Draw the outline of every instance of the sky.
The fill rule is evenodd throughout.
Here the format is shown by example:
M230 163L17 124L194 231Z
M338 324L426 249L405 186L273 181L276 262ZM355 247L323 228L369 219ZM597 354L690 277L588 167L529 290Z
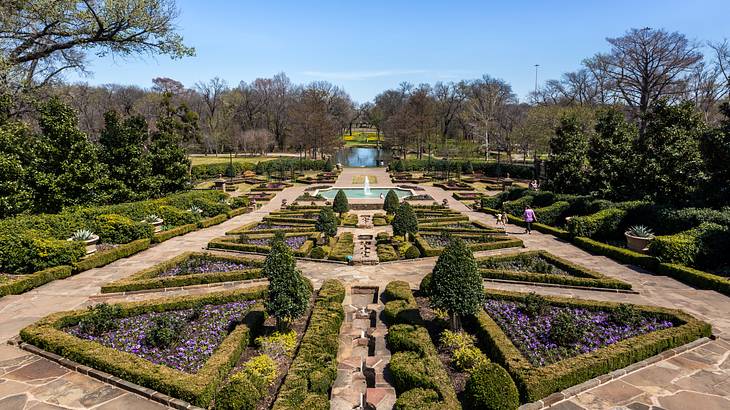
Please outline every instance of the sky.
M171 77L192 88L197 82L219 77L232 86L284 71L295 84L325 80L342 87L359 103L370 101L379 93L407 81L415 84L478 78L485 74L508 81L523 101L535 86L535 63L539 83L578 68L583 59L608 50L607 37L618 37L630 28L652 27L681 32L691 39L703 42L730 38L730 0L602 0L528 0L438 1L370 0L366 1L212 0L176 0L180 13L177 25L187 45L196 48L196 56L173 61L168 56L119 58L89 56L91 76L67 75L69 81L85 81L91 84L133 84L149 88L153 77Z

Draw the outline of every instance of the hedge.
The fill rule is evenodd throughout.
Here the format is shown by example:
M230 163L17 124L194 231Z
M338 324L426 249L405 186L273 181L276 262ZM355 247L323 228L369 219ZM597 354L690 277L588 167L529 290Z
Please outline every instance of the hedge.
M509 164L480 161L462 160L452 160L448 161L435 159L412 159L402 160L390 161L388 167L390 171L423 171L430 170L436 172L444 172L447 168L455 175L457 170L462 173L466 173L468 167L467 163L471 163L471 166L474 172L480 172L488 176L498 177L502 177L508 174L513 178L526 179L532 179L535 175L535 170L534 165Z
M571 235L592 238L598 238L603 239L619 237L624 233L620 231L628 212L625 210L617 208L608 208L591 215L572 217L568 223L568 229Z
M239 237L226 236L212 239L208 244L208 249L217 249L239 251L268 254L272 248L269 246L239 243ZM314 246L314 239L307 239L299 249L293 249L292 251L295 256L302 257L306 256ZM262 234L260 235L251 235L250 238L273 238L273 234ZM300 236L298 233L287 233L285 237L294 236ZM312 237L312 233L302 233L301 237L306 234Z
M671 277L679 281L701 289L712 290L725 294L730 297L730 279L726 277L716 275L681 265L666 263L659 263L657 269L658 273Z
M548 274L536 272L526 272L503 269L480 269L480 273L484 278L509 280L525 282L558 284L563 285L594 287L616 289L632 289L631 284L608 277L598 272L593 271L542 250L516 253L481 258L477 260L480 267L490 261L499 262L538 257L564 271L569 274Z
M640 253L624 248L614 246L583 237L576 237L572 239L574 244L590 253L603 255L624 263L642 267L649 270L655 270L657 266L658 262L656 258L651 256Z
M330 254L329 259L332 260L342 261L346 261L348 256L352 256L354 252L354 235L349 232L345 232L340 234L337 241Z
M284 233L305 232L316 232L316 228L310 224L292 224L292 228L259 229L253 230L256 226L266 223L263 221L255 221L257 222L252 222L234 229L225 233L227 235L238 235L243 233L254 234L274 233L280 231Z
M726 265L730 262L730 239L728 233L729 227L709 222L704 222L697 227L672 235L655 237L649 246L649 252L663 262L680 264L689 266L713 268Z
M98 251L75 263L74 266L74 272L79 272L103 266L115 261L132 255L147 249L150 247L150 239L140 239L126 244L120 245L114 248L104 251Z
M264 266L261 260L225 255L214 255L198 252L186 252L147 269L138 272L130 276L102 286L101 293L125 292L149 289L155 289L235 281L261 278L260 267ZM214 272L169 276L158 276L163 272L180 264L194 257L204 257L211 256L217 259L221 259L233 262L250 264L251 268L225 272Z
M452 384L426 328L411 323L422 323L420 314L407 282L390 282L386 287L386 295L392 299L386 304L386 310L391 304L391 311L401 305L405 305L406 309L396 313L392 311L388 316L389 326L386 341L392 354L389 365L389 371L398 395L394 408L406 410L421 410L424 401L440 409L462 409ZM433 403L434 397L429 391L435 392L439 403ZM428 400L422 399L421 394L428 395ZM407 393L415 389L422 389L414 393Z
M224 213L213 217L203 219L197 224L200 229L205 228L225 222L228 218L228 215Z
M382 262L391 261L400 259L400 256L393 246L389 244L382 243L377 245L377 249L376 249L379 261Z
M41 286L54 280L67 278L72 275L72 266L57 266L29 274L23 275L10 279L5 282L0 282L0 296L10 295L23 293L35 288Z
M179 226L175 228L155 233L153 239L153 243L160 243L170 239L174 237L186 234L194 231L198 229L198 225L199 224L195 223Z
M393 281L387 284L383 294L383 298L385 302L383 313L383 319L388 324L396 324L400 323L415 324L421 324L422 322L416 301L411 291L409 283L404 281Z
M432 231L439 232L462 233L485 233L504 234L504 228L495 228L478 221L469 221L470 227L447 227L455 222L431 222L429 219L429 222L421 223L417 226L420 232L428 232Z
M538 219L542 224L550 226L560 225L566 216L569 216L565 213L570 209L570 203L566 201L557 201L551 205L544 207L533 209Z
M345 314L342 304L345 294L345 289L342 283L336 280L329 279L324 281L317 295L307 329L304 335L276 399L272 406L272 410L295 410L306 408L305 403L319 402L329 408L329 390L334 382L337 372L337 353L339 346L339 333Z
M264 315L260 308L253 307L247 316L244 324L239 324L224 340L202 367L194 374L186 373L164 365L155 364L133 354L120 351L89 340L79 339L61 329L76 324L89 313L88 309L52 314L21 330L20 335L23 341L76 362L111 374L128 381L186 401L201 407L208 407L218 387L236 363L244 349L250 342L250 332L263 325ZM187 309L208 304L220 304L240 300L260 300L266 298L266 286L248 289L223 292L199 296L182 296L138 302L120 303L122 318L152 312Z
M514 247L523 247L523 241L519 239L506 237L494 236L490 236L494 241L472 244L468 244L469 249L475 252L478 251L490 250ZM420 234L416 234L414 238L416 246L420 249L422 255L428 257L439 256L442 252L444 248L433 248L428 243ZM458 235L456 236L464 237L469 235Z
M533 402L551 394L656 355L662 352L711 335L711 328L709 324L698 320L681 311L651 306L637 306L642 312L662 316L674 322L674 327L626 339L589 353L583 354L541 367L533 366L513 344L497 323L483 311L474 316L476 334L488 356L507 370L515 381L523 402ZM588 301L570 298L545 297L552 305L578 308L610 310L617 308L620 304L609 302ZM523 301L527 294L491 290L485 292L487 297L518 301Z
M207 164L196 164L191 167L191 174L194 179L205 179L216 178L220 175L231 177L244 173L246 171L253 171L256 164L248 162L234 161L233 163L227 162ZM232 165L232 169L228 168Z

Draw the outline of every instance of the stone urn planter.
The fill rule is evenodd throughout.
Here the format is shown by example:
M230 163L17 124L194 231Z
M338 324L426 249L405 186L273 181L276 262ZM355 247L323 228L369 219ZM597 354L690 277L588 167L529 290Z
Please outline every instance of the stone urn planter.
M87 255L94 253L97 249L97 244L99 240L99 235L92 234L86 239L79 239L76 234L66 240L71 241L79 241L84 243Z
M158 219L150 220L143 221L153 226L154 230L154 232L161 232L164 220L161 218L156 218Z
M628 231L626 231L625 235L627 243L627 248L634 251L644 253L648 252L648 248L650 243L653 239L653 237L641 237L633 235Z

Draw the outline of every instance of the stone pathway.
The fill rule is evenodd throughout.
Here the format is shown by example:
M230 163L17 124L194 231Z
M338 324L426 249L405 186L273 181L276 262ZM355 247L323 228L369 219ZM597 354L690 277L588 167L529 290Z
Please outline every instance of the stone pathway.
M629 294L500 283L486 283L489 288L523 291L534 291L544 294L664 306L681 309L712 324L714 333L719 339L586 391L552 406L561 409L657 408L672 409L730 409L730 298L713 291L697 290L667 277L653 275L636 267L624 265L602 256L591 255L567 242L537 232L526 236L518 226L508 226L507 233L523 240L527 249L543 249L579 264L632 284L638 294ZM304 186L297 186L278 193L274 199L255 212L236 217L222 224L172 239L140 253L100 268L87 271L67 279L53 282L24 294L0 298L0 409L129 409L141 410L164 408L155 403L61 367L4 343L17 335L20 329L51 313L78 308L96 300L101 285L130 275L183 252L203 249L209 240L241 225L261 219L269 212L280 208L282 199L292 204L304 191ZM300 261L297 266L318 286L325 278L337 278L352 286L383 286L392 280L405 280L417 287L422 277L433 269L436 258L356 266ZM422 193L429 194L440 204L445 198L451 208L466 213L473 220L494 224L492 215L474 212L440 188L426 186ZM378 176L378 186L393 186L384 168L345 168L338 180L339 186L352 186L352 176L365 174ZM516 249L476 253L480 255L512 252ZM372 231L387 231L389 227L374 227ZM134 299L153 297L146 295Z

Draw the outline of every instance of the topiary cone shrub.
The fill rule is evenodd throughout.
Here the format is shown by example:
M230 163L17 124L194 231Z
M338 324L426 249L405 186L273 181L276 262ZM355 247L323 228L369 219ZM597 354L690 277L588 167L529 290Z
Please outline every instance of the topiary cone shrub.
M399 206L399 199L395 191L391 189L387 194L384 201L383 208L388 214L392 214L396 212Z
M341 217L343 213L348 212L349 210L349 203L346 195L343 190L338 190L333 202L333 211L338 213Z
M491 362L474 369L466 383L464 394L467 409L492 410L514 410L518 408L520 404L519 399L519 393L514 382L506 370L497 364Z
M407 236L409 234L415 235L418 231L418 222L417 217L409 203L403 202L398 208L392 222L394 236Z
M319 231L323 232L327 238L335 236L337 233L337 229L339 222L333 210L329 207L321 208L315 227Z
M452 237L449 243L439 257L432 272L431 282L429 286L431 295L431 304L436 308L447 310L451 318L451 326L454 331L461 328L461 316L474 314L479 310L484 299L484 293L482 279L472 252L460 237Z
M311 293L310 289L301 273L296 267L296 261L290 249L284 242L284 235L278 231L272 242L270 254L266 257L261 274L269 279L268 299L266 303L266 308L269 314L275 317L277 322L277 328L284 329L292 319L296 319L305 313Z

